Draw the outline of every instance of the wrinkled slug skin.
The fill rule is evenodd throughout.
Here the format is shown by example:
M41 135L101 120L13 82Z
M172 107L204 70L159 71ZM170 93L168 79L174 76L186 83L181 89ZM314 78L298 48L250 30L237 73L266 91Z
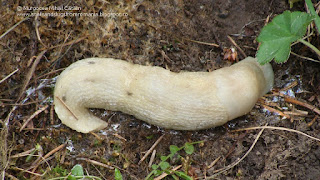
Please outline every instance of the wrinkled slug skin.
M254 58L249 57L229 67L222 68L211 72L185 72L175 73L161 67L137 65L121 60L109 58L91 58L78 61L74 63L61 73L57 80L54 95L55 110L58 116L64 124L77 131L84 133L105 128L107 123L93 115L88 108L101 108L116 111L120 111L134 116L138 119L145 121L151 124L170 129L183 130L197 130L209 128L221 125L230 120L248 113L253 107L257 100L272 88L274 79L271 65L267 64L263 66L259 65Z

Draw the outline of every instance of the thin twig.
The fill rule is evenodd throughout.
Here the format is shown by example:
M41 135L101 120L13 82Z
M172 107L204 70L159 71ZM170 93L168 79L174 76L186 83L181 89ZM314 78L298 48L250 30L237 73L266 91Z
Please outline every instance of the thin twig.
M150 169L152 165L156 154L156 150L152 150L154 151L152 152L148 166Z
M199 41L186 38L182 38L182 39L192 42L200 44L212 46L217 47L221 47L219 45L215 43L211 43Z
M283 111L283 113L287 115L300 116L306 116L309 114L307 113L309 112L305 111L295 109L292 111Z
M46 48L47 48L47 45L43 43L43 40L42 42L41 37L39 31L39 27L38 29L39 25L39 21L38 18L39 16L37 12L37 15L36 15L34 20L35 24L36 35L39 42Z
M10 118L12 114L18 107L19 106L13 106L9 113L8 114L4 122L4 126L8 126L9 124Z
M294 81L287 86L279 90L280 91L286 91L298 85L298 81L296 81L298 80Z
M181 38L183 40L184 40L200 44L212 46L216 47L220 47L219 45L215 43L211 43L199 41L186 38L182 37ZM165 33L170 35L174 37L174 38L181 39L178 37L174 35L174 34L164 30L158 28L152 25L148 24L147 25L156 30L159 31L165 32Z
M228 35L227 37L232 44L239 50L242 55L246 58L247 56L244 51L239 47L241 46L237 46L239 45Z
M253 143L249 149L241 158L229 165L221 169L214 171L215 174L207 178L208 179L213 179L218 175L234 167L238 164L250 153L260 137L264 130L264 128L262 128L260 132L258 134Z
M62 149L68 144L65 143L60 145L59 146L52 150L44 156L42 157L44 158L38 159L40 160L34 162L35 166L32 171L33 172L35 172L36 168L37 169L41 162L41 159L45 159L44 160L53 154Z
M28 130L41 131L47 130L47 128L24 128L24 130Z
M93 165L96 171L99 173L100 177L101 177L105 180L108 180L106 178L101 172L95 165ZM101 180L103 179L99 179L97 180ZM87 174L89 174L88 172ZM87 170L86 169L86 171L87 171Z
M17 69L11 73L4 78L0 81L0 84L10 77L18 71L20 70L18 69Z
M72 32L71 30L66 36L64 39L63 43L60 47L58 51L59 56L63 50L63 46L64 48L63 44L65 44L70 36L71 36ZM79 40L78 38L77 40ZM72 42L72 44L73 44L73 43ZM66 50L66 52L67 52L67 51Z
M128 170L124 169L121 168L115 165L113 165L111 166L97 161L86 158L78 158L75 160L82 160L92 164L92 165L96 165L106 168L113 170L116 168L127 173L131 178L138 180L138 178L131 174Z
M38 76L37 79L40 79L49 75L59 73L57 72L62 71L66 69L67 68L62 68L54 70L53 70L45 74Z
M19 179L10 174L6 172L5 175L6 176L12 180L19 180Z
M45 172L42 174L40 174L26 170L18 167L12 167L12 169L17 170L31 174L36 176L40 176L40 177L46 174L46 172Z
M124 141L126 141L128 140L116 133L113 133L113 137L114 136Z
M317 114L307 125L309 127L311 127L313 124L319 117Z
M26 156L31 155L29 154L35 150L35 148L33 148L31 149L21 153L16 154L11 156L11 158L17 158Z
M105 168L112 169L112 170L115 169L115 168L106 164L93 160L86 158L77 158L77 160L83 160L89 163L100 166Z
M173 61L166 55L166 54L162 49L160 52L164 60L166 60L166 62L170 62L169 63Z
M43 50L37 57L32 66L28 72L26 76L26 77L23 87L20 92L19 97L17 101L20 100L20 99L22 96L25 90L28 85L35 70L37 65L40 61L40 60L47 50Z
M53 125L54 123L54 105L51 105L50 108L50 124Z
M9 129L8 124L9 120L6 119L5 122L1 122L2 126L2 127L0 130L0 150L1 148L0 154L1 158L0 163L1 161L0 168L1 168L0 173L0 179L4 179L7 167L9 166L10 162L10 155L12 150L12 146L11 148L9 144L8 146L8 139ZM11 112L15 109L13 109L9 112ZM9 115L8 116L9 118Z
M65 46L71 45L79 42L85 39L86 38L88 37L86 36L82 37L81 37L77 39L70 41L67 43L65 43L58 45L50 47L47 49L50 50L56 48L61 48Z
M320 139L317 138L309 135L300 131L292 129L281 127L266 126L262 126L260 127L252 127L240 129L234 130L230 132L234 132L243 131L249 130L262 129L267 129L282 130L292 132L299 134L300 134L307 137L320 142Z
M167 176L169 175L166 173L162 173L161 175L153 179L156 180L160 180L166 177ZM182 167L182 165L180 165L175 167L170 171L175 171Z
M163 134L163 135L159 137L159 138L152 146L146 153L138 163L138 165L140 165L152 151L158 144L162 139L163 138L165 134Z
M65 107L72 115L76 120L80 120L78 118L70 109L64 102L60 97L56 96L54 97L57 98Z
M320 61L316 60L312 58L303 56L295 53L291 51L290 53L295 56L299 57L299 58L311 61L318 63L320 63Z
M94 135L100 142L103 141L103 138L99 136L99 135L94 132L90 132L90 134Z
M269 111L279 115L288 119L292 118L288 115L286 114L285 114L282 112L276 109L266 105L262 104L261 105L261 106Z
M48 108L48 105L45 105L45 106L33 113L24 123L21 127L20 129L20 133L22 131L33 118Z
M0 36L0 40L1 39L11 31L23 22L28 19L29 19L29 16L25 17L25 18L21 20L10 28L4 33Z
M38 103L45 101L43 100L36 100L38 101L34 101L22 104L21 103L17 103L9 104L3 103L3 105L12 106L25 106Z
M319 115L320 115L320 110L314 106L307 103L303 102L300 101L287 96L284 96L284 100L287 102L298 105L302 106L309 109L313 111Z
M207 168L210 169L211 168L220 160L221 156L220 156L217 158L211 163L210 164Z
M272 12L271 14L269 14L265 20L264 25L265 27L269 22L271 15L272 17ZM258 44L257 50L259 50L261 43L260 41Z

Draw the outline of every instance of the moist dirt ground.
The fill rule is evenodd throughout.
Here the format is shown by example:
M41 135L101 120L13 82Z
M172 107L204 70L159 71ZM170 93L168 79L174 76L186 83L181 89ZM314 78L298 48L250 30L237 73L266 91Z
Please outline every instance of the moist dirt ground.
M234 132L234 130L265 125L293 129L318 138L320 133L320 119L314 110L320 106L320 64L291 55L288 61L283 64L272 63L275 74L275 83L273 91L261 98L250 113L231 121L223 126L200 131L181 131L169 130L147 124L129 115L106 110L92 109L92 112L109 123L109 127L96 133L81 134L62 124L53 110L53 91L56 78L65 67L78 60L90 57L109 57L123 59L133 63L151 66L159 66L175 72L184 71L211 71L234 63L226 59L231 48L235 49L240 60L247 56L255 56L259 44L256 40L262 27L276 15L286 10L306 11L303 1L296 2L291 10L287 1L281 0L191 0L185 1L179 0L149 1L133 0L111 1L99 0L77 1L18 1L2 0L0 7L0 81L0 113L1 127L0 151L0 166L2 179L39 179L62 178L68 175L76 164L81 164L85 174L106 179L115 179L114 168L119 169L124 179L144 179L152 170L149 164L159 164L161 156L170 155L170 145L182 146L187 142L201 142L194 145L194 151L191 155L181 151L168 161L170 169L178 167L177 171L183 172L196 179L320 179L320 145L318 141L297 133L281 130L266 129L258 136L261 129ZM319 59L316 55L301 44L292 45L292 51L300 55ZM314 27L310 27L309 32L315 32L307 39L319 48L319 37ZM150 155L140 162L144 154L162 137L152 151L156 152L153 159ZM301 104L286 101L281 94L285 94ZM28 17L25 13L39 13ZM169 174L165 179L173 179ZM250 149L256 139L256 144ZM67 13L64 17L60 13Z

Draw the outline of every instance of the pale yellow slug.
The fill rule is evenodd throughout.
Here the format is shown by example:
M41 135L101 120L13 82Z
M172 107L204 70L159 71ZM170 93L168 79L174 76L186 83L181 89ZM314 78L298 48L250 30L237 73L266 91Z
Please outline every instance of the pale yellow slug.
M57 80L54 92L54 98L55 110L62 123L79 132L86 133L105 128L108 123L93 115L88 108L101 108L116 111L120 111L134 116L138 119L145 121L151 124L170 129L183 130L197 130L209 128L221 125L228 121L248 113L253 107L257 100L271 89L273 85L274 77L272 68L270 64L260 66L254 58L249 57L229 67L225 67L211 72L182 72L178 73L172 72L161 67L136 65L123 60L108 58L90 58L78 61L71 65L61 73Z

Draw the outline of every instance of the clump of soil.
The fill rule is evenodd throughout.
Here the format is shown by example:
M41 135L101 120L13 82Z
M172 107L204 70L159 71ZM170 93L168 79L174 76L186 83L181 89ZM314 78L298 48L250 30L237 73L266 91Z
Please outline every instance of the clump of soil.
M26 1L22 2L2 1L0 29L0 35L8 31L0 40L0 80L15 72L0 84L1 156L1 172L8 178L28 179L35 178L45 179L67 175L75 164L81 164L87 174L107 179L114 179L114 168L120 169L124 179L143 179L152 170L149 166L150 156L139 163L145 152L164 134L163 138L155 148L156 152L154 163L160 163L160 156L169 154L170 145L182 146L187 142L204 141L195 145L195 151L190 155L183 152L169 163L173 167L183 164L180 170L195 178L204 179L216 174L216 170L223 168L236 161L247 152L257 136L259 130L234 132L231 130L255 126L270 125L295 129L316 137L319 133L320 125L319 119L315 112L309 109L286 102L283 98L276 96L276 92L297 82L295 86L285 90L299 100L319 108L320 72L318 64L291 56L288 62L280 65L272 64L275 70L275 83L274 92L265 96L263 100L272 101L278 110L292 112L298 109L303 115L290 115L291 119L285 119L278 115L265 110L260 103L247 115L234 120L221 127L200 131L180 131L168 130L149 125L126 114L104 110L92 110L96 115L109 122L109 128L92 134L84 134L78 133L61 124L53 109L52 94L56 78L65 67L80 59L91 57L111 57L126 60L137 64L160 66L175 72L184 71L211 71L230 64L224 57L225 48L235 47L228 35L243 49L246 55L255 56L258 45L256 39L268 16L272 17L288 9L289 5L284 0L268 0L257 3L253 0L228 1L218 0L184 1L176 0L159 2L153 1L119 1L111 2L95 0L67 2L57 0L52 3L48 1ZM278 130L264 130L251 152L238 165L215 177L221 179L314 179L320 176L320 150L319 143L305 136ZM33 8L33 12L50 13L70 13L65 16L40 14L26 18L22 13L31 13ZM293 51L302 55L313 54L301 45L294 45ZM305 10L302 2L297 2L292 10ZM312 43L319 46L318 40L315 36ZM244 55L238 51L238 58L243 59ZM74 9L58 9L69 6ZM74 13L88 14L81 16Z

